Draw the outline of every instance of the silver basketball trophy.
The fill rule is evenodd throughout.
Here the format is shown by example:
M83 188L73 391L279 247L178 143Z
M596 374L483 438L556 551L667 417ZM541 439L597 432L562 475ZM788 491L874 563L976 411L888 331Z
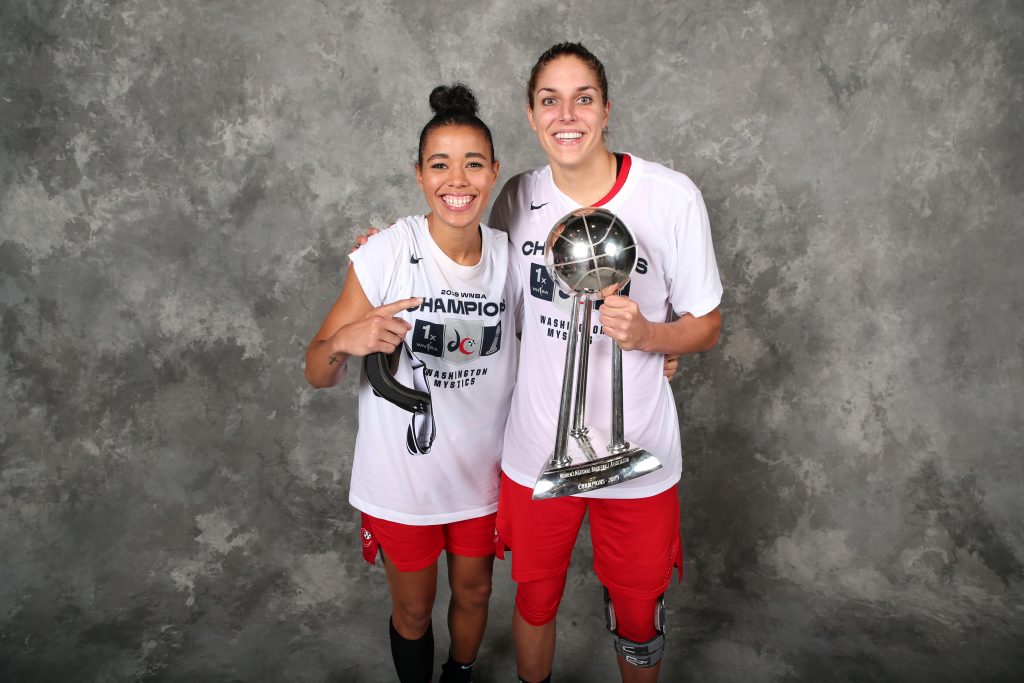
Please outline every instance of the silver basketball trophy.
M592 302L618 290L628 281L637 261L636 241L630 230L612 213L604 209L591 207L576 210L561 219L550 232L545 245L545 262L549 275L572 300L560 406L553 454L540 475L533 491L533 499L545 499L591 491L627 481L661 468L658 458L642 448L630 445L624 438L623 403L622 350L616 341L612 339L612 421L610 437L585 424L585 405L589 355ZM583 339L577 359L577 342L582 327ZM581 306L583 310L582 326L578 324Z

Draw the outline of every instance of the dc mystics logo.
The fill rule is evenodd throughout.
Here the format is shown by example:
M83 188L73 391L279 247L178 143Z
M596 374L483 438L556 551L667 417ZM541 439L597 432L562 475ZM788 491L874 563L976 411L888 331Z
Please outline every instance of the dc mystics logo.
M477 345L477 341L471 337L461 338L457 329L455 332L455 340L448 342L447 350L453 354L456 350L465 355L472 355Z
M444 329L444 348L442 356L443 360L453 364L462 364L470 362L480 357L483 338L483 323L479 321L471 321L446 319Z

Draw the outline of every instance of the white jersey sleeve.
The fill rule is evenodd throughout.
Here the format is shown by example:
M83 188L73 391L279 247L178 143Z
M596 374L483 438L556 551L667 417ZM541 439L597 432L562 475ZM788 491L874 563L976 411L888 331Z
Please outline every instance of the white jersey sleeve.
M673 232L676 239L675 262L669 269L669 298L674 312L680 315L688 313L696 317L704 316L719 306L723 291L711 238L710 221L701 195L695 186L688 195L675 221Z
M413 253L414 247L411 242L408 231L404 224L407 219L402 220L370 238L367 243L348 256L362 289L368 300L375 308L390 302L388 298L401 289L404 283L400 281L402 265L408 266L408 256L400 259L399 254Z

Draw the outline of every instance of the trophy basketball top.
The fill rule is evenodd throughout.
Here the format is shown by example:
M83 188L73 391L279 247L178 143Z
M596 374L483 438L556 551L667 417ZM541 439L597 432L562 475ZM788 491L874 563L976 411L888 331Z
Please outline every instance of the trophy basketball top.
M603 208L587 207L571 212L556 223L546 240L545 263L548 272L566 294L587 294L601 298L601 292L615 285L623 285L628 281L637 261L636 241L631 231L615 214Z

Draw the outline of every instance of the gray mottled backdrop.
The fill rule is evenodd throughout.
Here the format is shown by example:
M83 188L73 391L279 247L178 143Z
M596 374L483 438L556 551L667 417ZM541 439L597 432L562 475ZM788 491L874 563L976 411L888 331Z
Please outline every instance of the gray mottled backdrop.
M0 8L0 675L3 681L387 681L385 576L359 559L356 514L345 501L356 422L353 383L314 393L301 377L304 347L340 288L348 247L361 227L424 209L410 169L431 86L461 78L477 89L507 176L543 162L525 119L523 85L536 54L559 39L582 39L607 61L611 80L613 146L685 171L705 192L725 287L723 343L688 361L674 384L684 421L686 581L671 589L666 681L1004 681L1024 677L1024 461L1022 455L1024 316L1024 6L1015 0L756 2L375 2L228 0L4 0ZM559 622L558 681L612 681L613 664L586 541L579 544ZM506 682L512 674L509 568L498 562L493 612L477 680ZM438 658L448 642L439 627Z

